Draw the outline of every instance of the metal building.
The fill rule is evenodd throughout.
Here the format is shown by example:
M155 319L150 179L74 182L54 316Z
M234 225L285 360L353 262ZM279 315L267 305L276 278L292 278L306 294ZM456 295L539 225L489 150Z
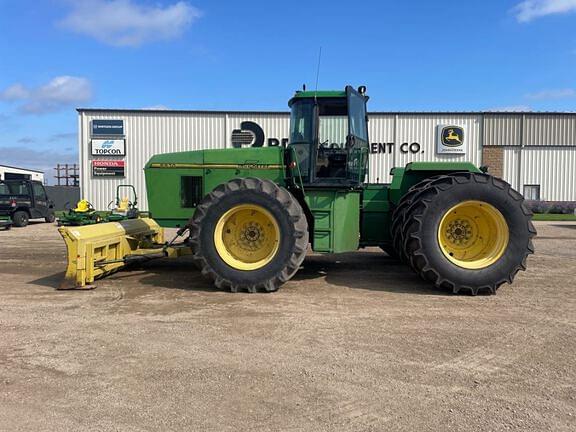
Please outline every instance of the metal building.
M374 112L370 114L369 131L371 146L369 182L390 182L390 169L414 161L466 160L478 165L489 165L491 173L505 179L528 198L549 201L576 201L576 113L496 113L440 112L398 113ZM247 146L287 145L288 140L289 112L178 111L78 109L78 121L81 189L83 197L89 199L97 209L105 209L114 196L118 184L133 184L139 192L140 209L147 209L143 167L152 155L167 152ZM462 138L449 143L443 139L450 136Z
M36 180L44 183L44 173L41 171L23 168L16 167L5 165L0 165L0 180Z

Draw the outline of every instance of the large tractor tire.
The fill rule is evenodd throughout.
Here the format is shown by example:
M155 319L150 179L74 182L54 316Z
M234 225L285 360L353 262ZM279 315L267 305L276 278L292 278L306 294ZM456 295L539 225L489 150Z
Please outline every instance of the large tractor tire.
M270 181L253 178L232 180L219 186L206 196L198 206L190 224L190 241L194 259L204 275L212 279L217 287L235 292L242 290L253 292L260 290L270 292L275 291L296 273L305 257L308 244L308 229L306 217L299 203L290 192Z
M397 258L404 263L408 263L408 257L406 254L404 246L404 238L403 234L407 215L407 211L410 207L413 201L414 197L418 195L422 190L426 189L431 182L440 176L435 176L424 180L411 187L402 198L401 198L393 212L392 217L391 232L392 242L391 246Z
M17 227L26 227L29 223L29 216L27 212L25 211L16 211L12 216L12 221L14 226Z
M412 203L406 211L406 220L403 228L404 250L414 271L437 287L451 290L455 293L465 291L475 295L482 291L493 293L505 282L511 283L519 270L526 270L526 257L534 252L532 241L536 231L531 221L532 212L524 205L524 197L503 180L481 173L455 173L450 175L441 176L430 182L412 198Z

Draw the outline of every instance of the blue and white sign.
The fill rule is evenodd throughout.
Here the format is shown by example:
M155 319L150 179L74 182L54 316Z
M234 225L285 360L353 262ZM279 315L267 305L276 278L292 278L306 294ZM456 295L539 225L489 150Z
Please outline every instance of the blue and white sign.
M92 136L124 136L124 120L92 120Z
M91 142L91 156L125 156L125 139L92 139Z

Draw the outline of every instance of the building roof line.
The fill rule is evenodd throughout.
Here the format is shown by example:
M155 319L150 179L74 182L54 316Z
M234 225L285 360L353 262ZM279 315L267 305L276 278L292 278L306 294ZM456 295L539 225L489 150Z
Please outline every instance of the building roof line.
M37 170L25 168L12 166L1 164L0 163L0 167L7 168L16 169L26 171L34 172L44 174L44 171Z
M164 110L142 109L110 108L76 108L77 113L94 113L98 112L115 113L133 113L142 114L146 113L161 114L212 114L217 115L221 114L244 115L289 115L290 111L259 111L249 110L245 111L239 110ZM373 115L576 115L576 111L478 111L369 111L368 114Z

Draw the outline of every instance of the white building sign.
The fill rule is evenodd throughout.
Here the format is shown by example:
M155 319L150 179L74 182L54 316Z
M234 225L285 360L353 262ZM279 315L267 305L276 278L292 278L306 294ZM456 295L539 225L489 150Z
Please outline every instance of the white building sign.
M91 139L91 156L125 156L126 153L125 148L125 139Z
M437 125L437 155L448 154L455 154L466 155L466 135L464 126L448 125Z

